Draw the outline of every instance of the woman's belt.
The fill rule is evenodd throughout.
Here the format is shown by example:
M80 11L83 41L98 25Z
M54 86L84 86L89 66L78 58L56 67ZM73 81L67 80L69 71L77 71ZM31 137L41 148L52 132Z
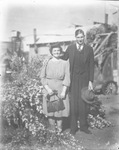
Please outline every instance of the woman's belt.
M45 79L52 80L59 81L63 81L63 79L57 79L51 78L47 78Z

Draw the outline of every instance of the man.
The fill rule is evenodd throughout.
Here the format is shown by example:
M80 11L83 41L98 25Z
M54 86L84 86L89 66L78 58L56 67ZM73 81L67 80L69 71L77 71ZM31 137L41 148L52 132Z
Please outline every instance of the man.
M62 59L66 59L65 60L69 59L70 67L70 76L71 80L70 91L71 104L70 102L71 110L71 115L70 132L72 135L76 135L75 134L78 129L77 124L78 119L80 123L80 130L88 134L91 134L91 131L89 130L88 129L87 117L88 113L87 105L83 100L81 97L81 89L84 87L88 87L89 90L93 90L93 86L94 70L94 55L93 50L89 45L84 42L85 36L83 30L79 29L75 31L75 34L76 42L70 45L69 46L63 56Z

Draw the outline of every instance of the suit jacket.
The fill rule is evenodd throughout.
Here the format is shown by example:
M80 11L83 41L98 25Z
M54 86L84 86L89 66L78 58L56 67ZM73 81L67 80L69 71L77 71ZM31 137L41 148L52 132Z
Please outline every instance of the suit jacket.
M84 44L83 51L84 49L84 65L85 69L82 70L84 70L83 72L87 74L88 78L88 80L93 82L94 78L94 56L93 49L88 44ZM74 58L75 51L77 50L76 43L72 43L74 44L69 45L67 49L62 58L62 59L66 60L69 59L70 66L70 70L71 78L72 79L73 72Z

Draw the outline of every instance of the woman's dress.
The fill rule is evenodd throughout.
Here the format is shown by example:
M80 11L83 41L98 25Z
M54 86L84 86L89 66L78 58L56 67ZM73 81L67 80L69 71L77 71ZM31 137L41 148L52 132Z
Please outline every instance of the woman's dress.
M50 59L46 61L41 71L41 75L40 76L42 85L45 86L43 85L48 85L52 90L56 90L58 91L58 95L59 97L62 91L63 85L67 86L68 88L70 84L70 80L69 65L69 61L65 61L60 59L61 60L53 61L53 60L51 57ZM46 90L44 88L43 93L44 91L43 102L43 112L46 116L63 117L68 117L69 115L70 106L69 105L69 98L67 93L65 99L63 99L63 100L65 107L65 109L61 111L48 113L47 110L47 102L46 95L48 94Z

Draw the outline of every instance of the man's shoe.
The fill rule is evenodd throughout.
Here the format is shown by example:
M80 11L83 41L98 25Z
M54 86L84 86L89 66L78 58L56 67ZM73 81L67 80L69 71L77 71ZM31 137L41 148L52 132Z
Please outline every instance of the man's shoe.
M92 134L92 132L90 130L86 129L80 129L80 131L85 132L87 134Z
M70 134L75 135L76 133L79 129L78 126L76 129L72 131L73 130L70 130Z

